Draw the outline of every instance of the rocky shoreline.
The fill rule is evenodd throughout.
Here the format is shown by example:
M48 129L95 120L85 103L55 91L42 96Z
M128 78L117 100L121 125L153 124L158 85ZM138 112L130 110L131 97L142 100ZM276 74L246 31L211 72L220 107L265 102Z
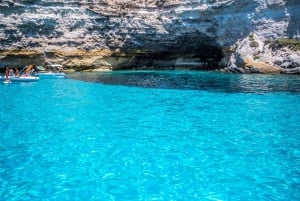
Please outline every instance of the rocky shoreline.
M69 71L79 71L120 70L124 69L145 70L151 69L156 70L165 69L169 70L180 69L205 70L214 70L232 73L271 73L300 74L300 12L300 4L295 0L274 0L270 1L260 0L212 0L208 1L150 0L123 1L119 0L89 0L85 1L73 0L28 0L24 1L12 0L1 0L0 5L0 67L7 65L18 66L31 63L37 65L45 65L49 63L60 63Z

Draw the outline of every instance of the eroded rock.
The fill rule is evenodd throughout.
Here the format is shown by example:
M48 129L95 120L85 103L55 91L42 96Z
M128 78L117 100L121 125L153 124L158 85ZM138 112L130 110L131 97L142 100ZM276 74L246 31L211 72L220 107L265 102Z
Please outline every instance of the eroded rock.
M279 61L289 56L298 54L287 49L284 56L282 50L274 50L264 42L286 37L299 39L299 26L300 22L299 3L294 0L274 0L270 1L260 0L209 0L192 1L188 0L138 0L134 1L114 0L89 0L85 1L77 0L29 0L25 1L9 0L2 0L0 4L0 59L1 65L9 64L20 65L31 63L42 65L46 63L60 63L75 70L116 69L176 69L180 68L216 70L234 65L238 68L234 71L243 72L248 72L250 67L259 72L275 72L269 67L279 68ZM296 59L292 67L296 67L300 62ZM253 62L247 63L248 58L252 58ZM7 54L11 51L15 54Z

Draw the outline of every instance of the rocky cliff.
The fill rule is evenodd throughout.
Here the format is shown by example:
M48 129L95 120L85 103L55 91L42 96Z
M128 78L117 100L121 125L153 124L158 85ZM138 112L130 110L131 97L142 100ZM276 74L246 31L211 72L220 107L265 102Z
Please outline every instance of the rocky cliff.
M298 45L300 34L300 2L295 0L136 0L0 0L0 65L22 65L30 63L41 65L48 63L61 63L68 68L77 70L98 69L174 69L182 68L195 69L207 69L211 70L220 69L231 72L271 72L300 73L300 56ZM295 47L277 42L286 38L290 38Z

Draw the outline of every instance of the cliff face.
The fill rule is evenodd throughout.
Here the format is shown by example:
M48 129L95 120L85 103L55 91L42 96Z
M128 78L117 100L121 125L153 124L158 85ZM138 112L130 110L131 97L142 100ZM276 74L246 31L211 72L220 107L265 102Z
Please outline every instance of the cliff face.
M272 49L267 42L286 37L300 39L300 3L294 0L163 0L39 0L0 0L0 64L21 65L31 63L42 65L46 63L61 63L67 67L78 70L87 69L115 69L150 68L173 69L179 68L200 69L224 69L228 71L245 72L271 70L285 72L298 67L297 59L300 59L299 51L288 49ZM285 68L279 66L288 61L290 65Z

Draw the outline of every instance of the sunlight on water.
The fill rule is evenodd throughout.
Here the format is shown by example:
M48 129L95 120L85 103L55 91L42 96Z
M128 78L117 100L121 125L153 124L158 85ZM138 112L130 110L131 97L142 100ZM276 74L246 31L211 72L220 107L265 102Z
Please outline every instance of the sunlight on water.
M226 201L255 200L265 201L272 200L300 200L300 92L299 76L230 75L206 72L116 72L111 73L79 73L68 76L78 79L42 80L36 83L15 83L8 85L0 85L0 130L0 200L10 201L29 200L147 200L222 200Z

